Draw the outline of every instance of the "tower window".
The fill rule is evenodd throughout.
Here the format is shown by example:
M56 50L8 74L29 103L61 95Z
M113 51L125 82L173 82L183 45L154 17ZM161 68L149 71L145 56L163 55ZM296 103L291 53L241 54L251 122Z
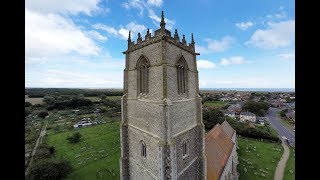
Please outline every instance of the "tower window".
M138 93L141 94L148 94L149 76L149 70L150 64L148 60L143 56L141 56L138 61L137 66L138 73L137 71L138 77L137 76L138 81Z
M185 157L187 156L187 143L185 140L182 145L182 150L183 154L182 152L184 158Z
M142 157L146 157L146 145L142 140L140 144L141 144L141 155Z
M178 94L185 94L187 89L187 64L184 58L182 56L177 63L176 68L177 66L177 82L178 90Z

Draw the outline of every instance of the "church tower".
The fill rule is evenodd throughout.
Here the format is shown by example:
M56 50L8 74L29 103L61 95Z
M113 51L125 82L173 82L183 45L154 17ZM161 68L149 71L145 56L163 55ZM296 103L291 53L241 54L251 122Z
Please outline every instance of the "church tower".
M123 52L126 56L124 74L124 93L122 101L121 144L120 175L122 180L148 180L152 179L161 180L167 179L178 180L195 180L206 179L204 140L204 126L202 120L202 105L199 91L198 74L196 60L195 44L193 34L191 36L191 43L187 43L184 34L181 41L177 31L171 37L171 32L165 28L165 21L163 11L162 11L160 27L152 36L148 28L144 40L139 32L136 42L132 41L130 31L129 33L127 50Z

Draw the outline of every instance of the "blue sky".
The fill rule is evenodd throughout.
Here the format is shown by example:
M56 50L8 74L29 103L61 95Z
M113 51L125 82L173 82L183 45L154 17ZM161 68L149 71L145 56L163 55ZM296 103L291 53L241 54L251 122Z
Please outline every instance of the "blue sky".
M48 0L27 0L25 10L25 48L25 81L26 87L63 87L86 88L122 88L123 82L124 56L121 52L126 51L128 31L130 30L135 41L139 32L144 36L148 27L152 32L159 28L160 16L162 9L165 13L166 27L173 33L176 28L181 38L184 33L188 43L191 38L191 32L195 35L196 49L201 55L197 56L197 61L199 74L200 88L294 88L295 84L295 12L294 1L282 0L244 0L240 1L230 0L199 0L195 1L177 0L172 1L164 0Z

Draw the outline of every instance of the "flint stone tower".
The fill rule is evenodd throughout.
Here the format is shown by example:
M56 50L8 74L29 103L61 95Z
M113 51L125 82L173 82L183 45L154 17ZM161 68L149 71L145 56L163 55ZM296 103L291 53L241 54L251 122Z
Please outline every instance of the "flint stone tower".
M167 179L180 180L193 180L206 179L204 140L204 126L202 122L202 105L199 93L198 74L196 60L195 44L192 34L191 43L187 44L184 34L181 42L176 29L173 38L171 32L165 28L164 14L162 13L160 28L154 32L154 37L148 30L143 41L140 32L138 35L137 42L131 41L131 36L129 31L128 45L128 49L123 52L126 56L124 74L124 94L122 100L121 142L120 175L122 180L148 180L152 179L161 180Z

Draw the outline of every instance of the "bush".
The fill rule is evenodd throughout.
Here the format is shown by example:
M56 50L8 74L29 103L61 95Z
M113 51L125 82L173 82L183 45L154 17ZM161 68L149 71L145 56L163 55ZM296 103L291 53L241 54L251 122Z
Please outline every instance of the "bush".
M72 167L69 161L64 161L66 160L61 161L53 159L49 159L47 160L41 161L34 164L31 168L27 179L34 180L58 180L62 179L67 176L71 171L72 173Z
M33 105L29 102L25 102L25 107L29 107Z
M48 116L48 111L40 111L38 114L39 117L42 118L46 118L44 117Z
M282 117L286 117L286 113L288 112L288 109L285 109L280 111L280 116Z
M31 114L31 111L27 109L25 109L25 117Z
M208 108L203 110L203 121L206 130L210 130L218 123L222 123L224 120L224 116L223 112L218 109L214 108Z
M82 135L78 132L75 132L72 136L68 137L67 136L67 140L71 143L78 143L80 140Z
M264 116L268 110L269 108L269 107L268 103L263 102L247 101L244 105L242 109L244 110L242 111L248 111L253 113L257 115L258 116Z

